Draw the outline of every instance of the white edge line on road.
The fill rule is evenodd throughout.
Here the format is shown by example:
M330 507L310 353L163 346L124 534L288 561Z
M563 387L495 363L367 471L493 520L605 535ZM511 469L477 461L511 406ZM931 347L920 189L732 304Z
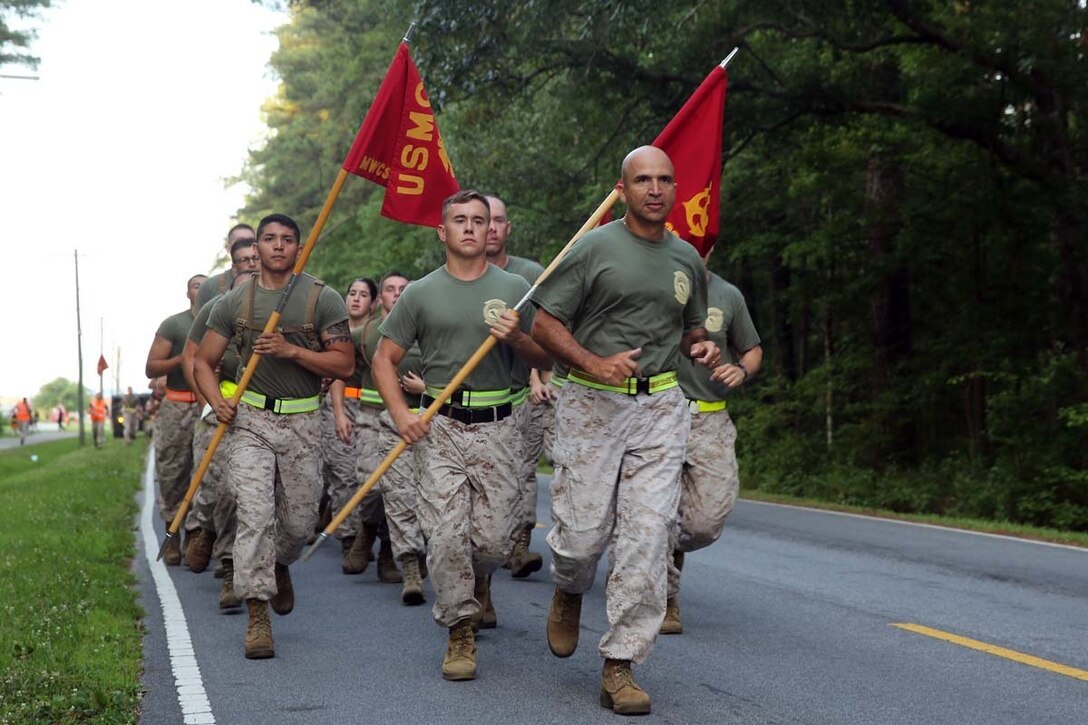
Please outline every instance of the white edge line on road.
M153 519L155 505L153 460L155 451L151 448L144 476L144 497L141 516L141 525L145 554L162 610L170 659L178 700L186 725L214 725L215 721L193 649L186 618L175 588L164 562L155 560L160 544L155 533Z
M965 534L1015 542L1088 553L1088 549L1082 547L991 533L976 531L948 526L943 526L868 515L814 508L788 504L741 498L746 503L782 507L801 511L854 518L880 522L925 528L948 532Z

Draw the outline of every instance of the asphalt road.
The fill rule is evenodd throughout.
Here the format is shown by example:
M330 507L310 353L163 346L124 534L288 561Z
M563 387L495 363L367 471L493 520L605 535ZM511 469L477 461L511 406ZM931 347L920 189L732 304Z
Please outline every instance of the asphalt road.
M687 557L682 597L683 635L660 638L651 659L636 670L637 679L653 696L654 723L1088 723L1088 551L744 501L732 515L720 543ZM614 723L617 717L596 704L600 659L595 645L605 626L602 574L585 600L580 648L565 661L549 654L543 633L552 588L545 570L522 582L498 572L493 587L500 627L478 637L478 680L451 684L439 677L446 632L433 624L428 607L402 607L397 586L378 583L373 568L354 578L339 574L339 546L329 541L312 560L292 566L297 602L294 614L273 618L276 658L249 662L241 656L246 616L217 610L218 580L180 568L168 569L189 625L192 647L215 722L237 724L405 722L410 723ZM167 651L162 614L143 551L136 566L146 610L144 725L183 722ZM1045 660L1030 665L892 625L917 625ZM546 553L542 529L538 529L533 548ZM539 520L549 521L543 485ZM1059 665L1075 668L1063 675L1052 668Z
M32 432L27 436L24 447L68 438L78 437L78 427L72 426L65 431L58 430L55 423L49 424L42 423L37 431ZM12 434L10 428L0 439L0 450L20 447L20 441L17 434ZM92 432L88 429L86 433L88 443L93 446Z

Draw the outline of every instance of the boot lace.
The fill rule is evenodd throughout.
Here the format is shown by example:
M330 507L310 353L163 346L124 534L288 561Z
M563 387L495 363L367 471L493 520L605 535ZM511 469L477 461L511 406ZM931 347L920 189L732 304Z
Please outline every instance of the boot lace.
M271 628L269 612L267 607L260 607L255 610L253 620L253 629L258 632L270 631Z

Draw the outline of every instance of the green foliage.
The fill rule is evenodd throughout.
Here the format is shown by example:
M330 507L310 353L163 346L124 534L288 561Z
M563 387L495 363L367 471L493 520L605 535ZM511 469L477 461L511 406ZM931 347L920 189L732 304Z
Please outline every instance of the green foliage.
M1082 440L1088 416L1088 198L1086 8L1074 0L1031 0L1019 3L742 0L680 4L606 0L515 0L470 4L449 0L296 2L274 63L284 85L268 110L273 136L246 171L257 192L247 212L280 207L315 216L410 16L419 21L412 47L461 183L505 198L513 222L512 251L548 261L610 190L626 150L654 139L706 73L736 45L743 48L731 67L725 118L722 231L711 267L744 290L767 352L763 373L735 404L745 475L760 488L891 508L983 516L1088 530L1084 482L1088 451ZM352 178L314 263L339 288L348 278L398 265L411 275L426 272L441 259L432 233L379 220L380 189Z
M75 440L34 445L39 461L31 463L24 448L0 453L0 560L0 723L135 723L140 692L139 675L142 650L141 613L134 600L133 576L129 568L133 554L132 519L135 512L134 498L147 449L144 441L133 447L107 444L104 449L80 448Z
M53 408L59 403L63 404L66 410L73 414L78 410L79 387L78 383L64 378L58 378L43 385L32 401L33 407L39 411L44 419ZM85 406L89 405L93 394L89 389L84 388L84 402Z
M18 51L28 48L35 37L33 30L13 30L9 24L10 17L35 18L42 9L50 7L52 0L0 0L0 65L9 64L17 64L36 69L39 60L36 56Z

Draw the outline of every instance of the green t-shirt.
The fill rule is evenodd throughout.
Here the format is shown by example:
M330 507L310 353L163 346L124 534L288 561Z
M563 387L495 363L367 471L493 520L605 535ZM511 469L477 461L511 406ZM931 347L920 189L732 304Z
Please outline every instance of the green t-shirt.
M406 350L419 343L423 377L428 385L441 387L449 382L491 332L486 320L498 316L518 303L530 287L523 279L489 264L485 273L478 279L467 282L456 279L443 266L408 286L389 315L380 326L381 334ZM499 390L511 387L511 369L515 353L507 345L497 344L469 376L462 387L467 390ZM520 315L520 328L527 332L531 327L533 317L531 309Z
M661 242L642 239L629 232L621 219L586 233L533 295L533 302L569 327L578 343L593 354L603 357L636 348L643 349L638 359L643 375L647 377L678 369L680 361L679 344L684 333L702 326L706 315L706 288L703 265L695 249L669 232Z
M374 359L374 350L377 346L382 334L378 329L382 321L381 314L371 316L357 328L351 332L351 342L355 343L355 373L348 384L356 388L366 388L374 391L374 378L370 368L370 361Z
M544 271L544 267L533 260L513 255L507 255L507 265L502 269L512 274L516 274L522 277L531 285L535 283L537 279Z
M512 255L507 255L507 264L504 270L509 273L519 275L532 285L544 270L542 266L532 260ZM531 367L521 357L515 357L512 373L512 388L517 389L523 388L529 384Z
M747 351L760 344L761 340L754 326L743 295L740 290L717 275L710 273L707 285L708 310L705 325L709 339L717 344L722 351L722 361L735 362ZM678 379L687 398L711 401L725 400L731 391L728 386L711 380L712 371L685 358L681 362Z
M198 290L196 302L196 309L200 309L211 300L217 296L226 293L230 288L233 277L232 270L229 269L223 272L218 273L206 278Z
M371 365L382 337L380 327L383 317L373 317L364 326L353 331L356 353L356 372L361 375L361 388L377 389L373 379ZM402 376L411 371L422 378L422 359L418 344L414 344L408 349L397 367L398 376ZM403 391L406 403L411 407L419 407L419 397Z
M346 335L348 314L344 301L334 290L322 285L314 311L312 336L295 329L306 323L306 311L313 284L319 284L314 277L304 274L293 291L280 320L280 327L288 343L313 349L312 343L320 349L320 334L341 323ZM252 342L261 332L278 303L283 291L263 289L259 284L259 276L255 277L226 293L211 310L207 328L231 339L235 333L235 323L243 309L247 297L255 286L252 318L240 347L241 360L248 361L252 351ZM264 355L254 374L248 389L273 398L306 398L319 394L322 377L289 360ZM244 370L244 363L238 367L236 379L240 380Z
M222 296L218 294L201 307L189 331L188 339L199 346L207 329L207 323L212 310ZM219 381L237 381L236 375L239 364L239 355L233 338L223 353L218 370Z
M192 311L187 309L165 319L156 331L156 335L171 341L171 350L168 357L174 357L182 353L194 316ZM182 365L178 365L168 372L166 384L168 389L179 391L192 391L184 376Z

